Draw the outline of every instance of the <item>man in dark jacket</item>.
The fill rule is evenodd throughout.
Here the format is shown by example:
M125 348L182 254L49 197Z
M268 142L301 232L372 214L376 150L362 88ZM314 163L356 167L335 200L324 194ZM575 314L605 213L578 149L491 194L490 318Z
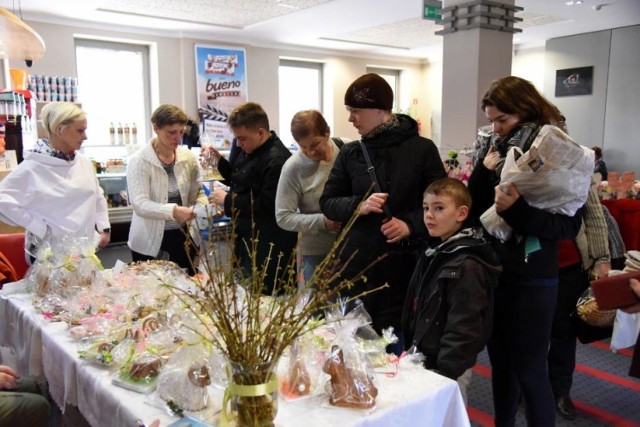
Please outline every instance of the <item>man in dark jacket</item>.
M496 286L501 269L499 260L480 227L466 227L466 222L471 204L471 196L464 184L457 179L445 178L432 183L426 190L424 200L424 221L431 236L439 239L428 246L421 256L411 279L403 313L403 328L407 342L406 347L412 346L426 356L425 367L459 382L464 401L471 367L475 364L477 355L487 342L491 332L493 316L493 290Z
M275 199L278 182L283 165L291 154L274 132L270 130L268 116L259 104L248 102L237 107L230 113L228 124L234 135L239 150L232 163L220 157L218 168L230 189L229 193L221 189L212 192L209 198L211 203L222 208L231 217L236 217L234 250L237 261L246 277L251 274L251 256L247 249L252 247L251 237L257 237L256 263L260 268L271 251L271 257L264 283L264 291L270 294L273 290L279 254L283 255L280 267L284 268L291 256L297 240L296 233L285 231L278 227L275 216Z
M362 136L361 143L347 143L340 151L320 199L320 206L326 217L334 221L345 223L357 212L358 217L345 239L341 253L342 262L354 256L343 272L343 278L351 279L380 257L385 256L366 271L366 281L360 282L348 292L351 296L388 283L388 288L368 295L364 299L365 307L371 316L374 328L379 332L390 325L401 335L401 314L408 283L416 263L415 249L412 242L428 235L422 219L422 193L431 182L446 175L437 149L433 142L419 135L417 124L410 116L392 113L393 90L381 76L372 73L363 75L351 84L345 93L345 104L349 113L349 120ZM371 193L372 181L362 147L367 149L379 187ZM400 352L402 345L401 341L393 351Z

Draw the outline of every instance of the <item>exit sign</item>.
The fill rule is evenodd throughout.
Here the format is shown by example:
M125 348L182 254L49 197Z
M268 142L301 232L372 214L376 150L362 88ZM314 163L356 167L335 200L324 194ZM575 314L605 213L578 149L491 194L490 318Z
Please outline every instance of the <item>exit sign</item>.
M424 0L423 19L428 20L442 20L441 10L442 6L440 1L436 1Z

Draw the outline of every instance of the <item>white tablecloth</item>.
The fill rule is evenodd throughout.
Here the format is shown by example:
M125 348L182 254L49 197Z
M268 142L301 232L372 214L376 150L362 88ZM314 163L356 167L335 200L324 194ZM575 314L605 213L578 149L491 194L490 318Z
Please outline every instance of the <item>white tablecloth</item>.
M50 323L34 310L31 304L31 294L0 295L0 344L14 348L18 361L18 369L21 374L47 378L53 400L62 408L67 404L76 406L92 426L135 426L138 419L147 424L158 417L164 427L176 420L163 409L150 404L148 396L111 385L112 372L77 358L77 345L67 332L65 323ZM329 406L326 396L322 396L291 402L280 399L276 426L287 426L324 427L329 425L352 426L469 426L469 420L456 382L423 369L401 369L395 377L377 376L378 395L376 408L372 411L337 408ZM210 387L211 404L200 416L205 419L214 420L222 402L222 390Z

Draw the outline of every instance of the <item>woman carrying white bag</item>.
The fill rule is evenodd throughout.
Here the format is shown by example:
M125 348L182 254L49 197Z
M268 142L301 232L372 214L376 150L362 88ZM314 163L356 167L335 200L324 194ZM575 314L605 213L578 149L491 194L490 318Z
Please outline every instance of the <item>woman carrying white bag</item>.
M521 196L518 185L510 182L506 188L499 185L501 173L509 147L518 147L526 155L544 125L563 126L564 119L558 109L541 95L530 82L517 77L506 77L492 83L481 101L481 107L492 124L491 132L481 138L474 170L468 183L473 199L472 214L477 218L495 203L497 213L514 231L506 241L495 241L494 248L501 258L503 269L495 295L494 328L488 346L492 369L492 382L496 426L513 426L520 396L524 397L527 409L528 426L555 426L555 401L547 375L547 354L557 294L558 272L558 240L575 238L581 223L580 210L573 216L550 212L532 206L526 196ZM583 195L586 201L587 192L586 188Z
M506 189L509 183L515 184L519 192L531 206L551 212L572 216L585 204L592 179L591 175L594 156L593 150L579 145L557 126L545 124L539 130L529 149L525 152L518 146L513 146L509 149L500 174L500 187ZM485 229L493 236L505 242L511 237L512 229L497 213L494 204L480 218Z

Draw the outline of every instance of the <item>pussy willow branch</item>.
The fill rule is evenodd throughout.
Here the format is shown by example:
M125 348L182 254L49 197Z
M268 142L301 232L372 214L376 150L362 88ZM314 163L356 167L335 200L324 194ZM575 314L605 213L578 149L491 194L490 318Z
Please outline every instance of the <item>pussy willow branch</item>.
M273 254L272 244L265 260L259 264L257 257L258 235L252 220L252 232L255 237L243 243L251 259L251 276L244 279L239 270L239 262L234 251L230 251L227 268L223 263L219 252L214 247L215 232L209 227L209 239L204 250L198 251L200 263L207 276L206 282L200 284L199 291L192 295L175 287L172 291L204 327L205 334L195 331L221 351L230 361L252 364L274 363L291 343L310 328L308 321L321 311L333 305L342 292L352 287L354 283L363 280L364 274L377 260L372 263L350 280L340 278L348 264L353 260L355 253L350 255L345 262L338 262L341 245L357 218L356 213L344 227L325 259L319 264L311 279L299 293L297 289L297 278L294 255L290 255L288 262L284 262L285 254ZM273 288L268 290L275 296L265 298L263 285L269 264L276 262L276 271ZM231 222L231 233L226 235L227 242L234 245L237 210ZM300 296L311 288L315 289L306 304L300 305ZM349 300L377 291L384 286L360 293Z

